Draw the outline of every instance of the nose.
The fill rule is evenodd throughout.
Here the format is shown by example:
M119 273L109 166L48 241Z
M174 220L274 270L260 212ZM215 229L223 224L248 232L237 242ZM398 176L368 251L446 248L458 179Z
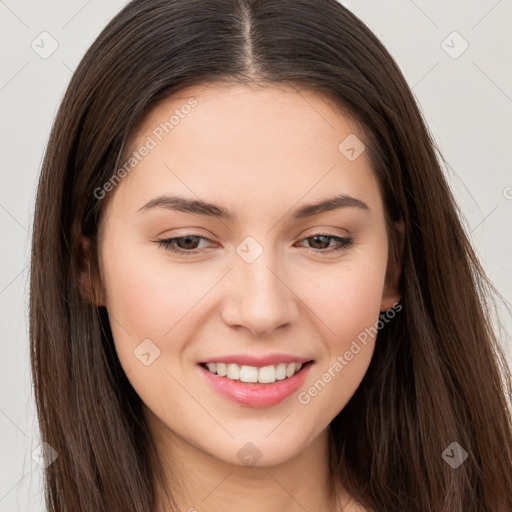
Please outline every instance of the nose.
M240 258L236 262L235 267L230 274L230 283L227 299L224 303L222 317L225 323L231 327L248 329L252 334L262 336L269 335L279 328L297 321L300 313L297 304L300 300L295 293L287 275L271 258L265 255L270 251L264 251L254 262L248 263Z

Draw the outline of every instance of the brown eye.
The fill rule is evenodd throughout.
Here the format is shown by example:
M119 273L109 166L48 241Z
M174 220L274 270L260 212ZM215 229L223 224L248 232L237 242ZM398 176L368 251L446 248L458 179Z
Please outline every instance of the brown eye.
M198 235L188 234L182 237L176 237L167 239L159 240L159 245L170 251L185 255L194 254L201 251L197 246L201 240L205 240L211 242L208 238Z
M323 233L318 233L314 235L306 238L302 241L310 241L310 247L307 248L316 252L328 252L346 249L353 244L353 238L347 237L341 237ZM336 242L338 246L329 247L332 241Z
M353 238L347 237L343 237L322 233L318 233L302 240L307 242L311 245L305 248L318 253L328 253L341 250L346 249L353 244ZM191 234L185 236L159 240L159 245L172 252L188 256L202 251L198 246L202 239L212 243L212 241L203 236ZM331 247L333 241L337 244Z

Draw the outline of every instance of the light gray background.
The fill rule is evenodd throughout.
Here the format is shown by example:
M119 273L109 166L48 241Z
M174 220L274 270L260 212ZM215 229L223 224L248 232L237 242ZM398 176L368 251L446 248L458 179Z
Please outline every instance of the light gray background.
M48 0L43 3L33 0L0 0L0 46L1 50L0 95L1 120L0 147L1 168L0 217L2 247L0 271L1 348L0 367L0 511L44 511L41 489L41 469L31 456L39 444L31 387L28 346L28 288L31 228L37 179L51 124L72 73L86 50L106 24L127 2L120 0ZM512 204L512 0L451 1L433 0L348 0L342 2L369 25L396 59L418 100L431 131L450 167L447 172L452 188L467 220L467 227L484 267L500 292L509 302L512 298L511 244ZM57 49L46 59L39 54L51 50L52 38L58 43ZM510 317L502 307L500 316L510 332ZM503 344L512 362L509 340L504 335ZM465 40L470 46L460 55Z

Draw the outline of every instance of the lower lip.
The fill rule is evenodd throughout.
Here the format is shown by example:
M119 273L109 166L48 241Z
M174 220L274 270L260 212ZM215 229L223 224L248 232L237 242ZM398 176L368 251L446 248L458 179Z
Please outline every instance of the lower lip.
M262 384L246 383L229 379L212 373L200 365L200 369L213 388L225 397L238 404L251 407L268 407L276 404L282 401L294 393L304 382L313 363L309 362L302 367L299 371L291 377L268 384Z

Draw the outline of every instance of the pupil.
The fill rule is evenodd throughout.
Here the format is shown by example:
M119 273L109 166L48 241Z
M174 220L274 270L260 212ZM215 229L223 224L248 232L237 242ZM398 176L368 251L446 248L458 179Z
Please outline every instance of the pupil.
M327 237L324 235L318 235L313 237L313 245L317 243L316 240L319 239L324 239L324 244L326 241ZM320 242L320 245L322 245L322 242Z
M189 247L188 244L192 243L193 246L194 244L193 240L192 242L190 241L197 237L191 236L186 236L188 237L184 237L181 241L181 243L185 244L186 248L190 249L194 249L196 247Z

